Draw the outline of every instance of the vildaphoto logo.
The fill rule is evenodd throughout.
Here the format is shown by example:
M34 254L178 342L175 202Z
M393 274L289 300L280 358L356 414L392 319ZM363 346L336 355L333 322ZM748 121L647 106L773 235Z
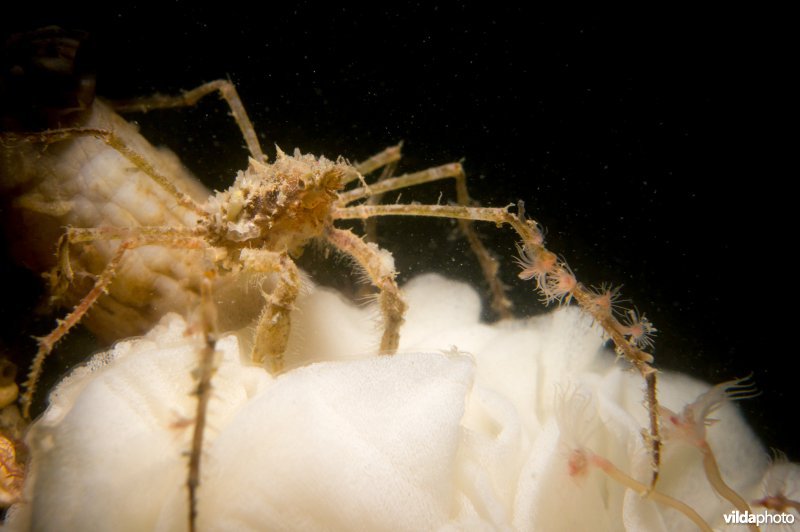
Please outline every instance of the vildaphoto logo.
M766 511L759 513L752 513L748 511L743 512L736 510L723 515L724 520L726 524L754 524L758 525L767 524L793 524L795 521L795 515L791 513L770 513Z

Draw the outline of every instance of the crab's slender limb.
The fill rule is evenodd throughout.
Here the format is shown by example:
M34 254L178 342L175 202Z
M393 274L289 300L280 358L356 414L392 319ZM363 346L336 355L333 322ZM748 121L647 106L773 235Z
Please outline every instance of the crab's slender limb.
M70 255L70 248L72 244L83 243L101 240L126 240L133 237L154 239L154 243L160 242L164 239L184 239L194 237L199 238L203 236L201 231L178 227L154 227L148 226L132 228L124 227L105 226L96 228L80 228L68 227L58 240L56 253L57 261L52 271L43 275L49 279L51 300L57 300L64 292L72 281L73 277Z
M365 175L383 167L387 166L398 161L401 157L402 142L394 146L389 147L361 162L356 163L353 165L358 174ZM347 176L343 181L343 184L347 184L359 178L355 173Z
M216 370L215 363L216 328L217 319L216 314L216 307L213 303L211 295L211 280L206 276L201 286L201 314L200 318L203 335L203 346L201 350L196 391L197 404L187 480L187 486L189 493L189 532L195 532L198 512L198 499L197 495L200 482L200 471L204 431L206 425L208 406L212 392L211 381Z
M657 372L647 364L638 359L634 364L642 375L644 375L646 386L646 393L645 406L648 410L649 428L646 434L645 440L648 444L651 451L651 470L650 489L654 489L659 478L662 442L660 434L660 422L658 410L657 387Z
M218 92L226 102L244 138L251 156L262 163L266 160L254 129L235 87L229 80L220 79L207 83L178 95L155 95L148 97L108 102L118 113L135 112L147 112L151 110L193 106L202 98L211 93Z
M4 138L12 142L18 141L37 142L47 144L71 140L77 137L95 137L119 153L176 199L179 205L188 209L201 216L206 216L205 212L199 204L178 189L169 178L160 173L156 168L141 155L129 146L125 141L112 131L93 128L66 128L49 130L37 133L19 134L3 134Z
M371 242L378 242L377 225L377 219L368 219L363 221L365 237L366 241ZM377 184L393 177L399 159L391 162L390 162L384 166L381 174L376 181ZM383 197L383 193L379 193L370 196L366 198L365 203L369 205L376 205L380 204Z
M594 303L598 295L577 281L563 262L556 260L546 274L547 282L538 286L549 301L555 300L566 301L573 299L600 324L613 341L619 354L629 360L644 378L647 387L646 404L649 414L649 430L646 438L650 447L653 472L650 485L654 489L660 465L661 444L656 373L650 364L654 358L629 341L624 334L625 328L611 313ZM529 257L552 255L543 245L543 239L536 223L525 218L522 203L518 207L520 212L515 215L506 208L475 207L456 205L400 205L391 205L339 207L332 210L332 219L365 219L376 216L417 216L451 218L463 220L492 222L498 225L509 224L522 240L522 247Z
M367 206L363 205L348 207L333 207L331 214L333 219L365 219L377 216L411 216L432 217L491 222L499 225L506 224L511 225L523 240L525 245L542 247L542 237L535 223L530 220L524 220L510 212L507 208L485 207L476 207L457 205L419 205L396 204L390 205Z
M458 220L459 227L466 237L474 254L477 258L485 279L489 287L492 298L491 305L494 310L501 319L509 319L513 317L511 300L506 295L506 287L502 282L499 272L499 263L492 255L484 245L470 221L462 220Z
M644 378L646 386L645 401L649 419L649 429L643 435L651 451L651 471L650 488L654 489L657 483L659 475L662 443L660 432L659 407L657 397L657 373L650 364L653 360L652 356L627 339L623 333L624 327L611 312L600 309L594 303L598 294L578 284L573 291L572 296L580 306L591 314L614 343L617 353L629 360Z
M338 207L343 207L356 201L376 194L380 194L417 185L428 183L443 179L452 178L459 181L464 179L463 168L459 163L450 163L421 171L403 175L371 184L367 187L360 187L341 193L335 204Z
M268 359L271 371L277 373L283 370L283 355L286 349L290 331L291 315L301 284L299 272L295 264L287 254L259 250L253 252L246 260L250 269L262 272L277 272L279 276L276 285L271 294L264 294L266 304L259 318L256 329L252 354L252 359L259 364Z
M461 163L452 163L385 180L370 185L342 193L337 203L337 207L343 207L357 200L395 190L448 178L453 178L455 182L457 204L463 206L472 206L466 183L466 177ZM503 319L512 317L510 300L506 296L506 290L498 273L500 265L483 244L471 223L471 219L458 218L459 227L466 237L474 254L477 258L492 295L492 308Z
M349 183L358 178L362 187L369 190L369 186L362 176L382 169L381 174L375 182L379 183L393 177L394 172L401 157L402 141L396 145L390 147L362 162L353 164L358 174L349 174L344 183ZM362 220L365 241L378 243L378 224L376 219ZM379 193L366 197L365 203L371 205L380 204L383 194ZM371 289L366 285L359 285L357 293L367 297Z
M25 386L25 391L21 399L24 417L29 418L32 400L43 366L44 361L58 341L74 327L91 308L100 296L106 292L114 277L117 268L128 250L147 245L160 244L176 248L201 249L206 245L195 231L183 228L120 228L98 229L72 229L67 233L76 240L70 240L68 235L66 242L85 242L93 240L121 238L125 239L119 246L106 266L97 278L93 287L63 320L57 320L57 327L44 337L37 338L38 346ZM67 245L59 248L66 249Z
M399 289L395 280L396 273L391 255L388 251L383 250L373 243L367 243L349 230L343 230L328 226L325 231L324 236L334 247L352 257L364 270L372 282L380 291L378 299L384 322L384 330L381 341L380 354L395 354L399 344L399 331L404 319L404 314L407 307L401 296Z

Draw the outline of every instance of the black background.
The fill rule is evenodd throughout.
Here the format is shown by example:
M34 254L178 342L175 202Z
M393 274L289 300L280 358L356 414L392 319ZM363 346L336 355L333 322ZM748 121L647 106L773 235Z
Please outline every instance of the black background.
M37 6L37 14L5 14L2 30L6 34L52 23L87 30L93 35L99 94L114 98L177 92L223 76L234 80L269 153L273 145L358 160L404 139L404 171L464 159L473 196L485 205L503 206L524 199L529 214L546 228L549 247L566 257L582 282L624 284L623 293L657 325L656 367L683 371L714 383L752 373L761 395L740 405L767 445L800 459L800 447L791 432L797 417L795 322L794 236L794 165L788 165L788 148L796 146L794 100L788 97L788 74L797 69L782 22L787 15L745 12L707 15L692 12L607 14L601 19L548 16L533 9L444 7L366 8L319 8L303 3L265 7L262 13L221 4L211 9L175 3L153 10L142 8L59 14ZM212 98L194 109L133 116L149 139L170 145L212 187L223 188L247 161L243 143L224 106ZM476 282L480 277L461 240L453 241L452 223L381 221L381 244L394 251L402 279L429 269ZM514 288L520 315L540 311L529 285L514 283L513 237L487 225L481 229L492 249L508 263L502 275ZM403 199L435 202L440 190L452 197L451 187L439 185L418 191L403 191ZM328 267L312 252L308 265L315 276L343 288L347 283L321 270Z

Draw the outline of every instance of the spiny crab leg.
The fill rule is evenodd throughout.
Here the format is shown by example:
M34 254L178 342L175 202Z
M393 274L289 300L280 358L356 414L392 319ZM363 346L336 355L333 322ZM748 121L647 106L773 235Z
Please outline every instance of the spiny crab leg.
M189 526L190 532L195 532L198 512L198 492L200 484L200 472L204 432L207 420L208 404L212 396L212 379L216 371L215 360L215 351L217 336L217 318L216 307L213 302L211 281L208 275L201 285L201 309L200 318L203 331L203 345L200 355L200 364L198 369L196 393L197 403L191 450L189 457L189 471L186 484L189 492Z
M341 193L335 205L342 208L357 200L391 191L428 183L449 178L455 179L457 202L460 206L473 206L468 192L465 173L460 163L451 163L421 171L392 178ZM511 303L505 294L505 287L498 276L499 264L484 245L472 225L472 218L458 218L459 227L466 237L472 249L478 260L492 295L492 307L502 319L512 318Z
M421 171L390 178L376 183L370 184L368 188L364 187L356 188L339 194L339 198L334 205L338 206L345 206L355 201L374 195L448 178L454 178L460 183L463 178L463 169L460 163L450 163ZM467 187L459 186L460 191Z
M351 256L366 273L373 284L380 290L379 299L379 304L384 321L384 330L380 347L380 354L394 354L398 348L400 327L404 321L404 315L407 305L403 300L395 279L396 273L391 255L388 251L381 249L373 243L366 242L349 230L341 230L328 225L324 235L328 242L332 244L335 248Z
M233 83L224 79L219 79L200 86L176 96L168 96L158 94L148 97L122 101L115 101L109 102L118 113L135 112L147 112L151 110L193 106L203 97L214 92L218 92L228 105L235 120L244 138L251 156L261 162L265 162L266 158L261 148L254 128L249 118Z
M547 301L559 301L566 302L573 299L598 322L614 343L618 354L628 359L645 379L646 387L646 405L649 415L649 432L644 435L651 450L652 473L650 486L654 487L658 478L661 449L658 408L656 371L650 364L654 358L625 337L628 328L615 318L610 304L606 303L607 296L586 288L576 280L566 263L555 259L555 255L544 247L542 235L536 223L525 218L523 205L520 201L518 214L513 214L506 208L477 207L454 205L389 205L341 207L332 209L332 219L365 219L377 216L416 216L450 218L466 220L492 222L499 226L505 224L510 225L522 240L522 249L527 260L539 260L550 265L537 280L537 287Z
M37 338L38 348L25 385L25 391L21 399L24 417L29 419L32 400L43 366L44 361L58 341L63 337L79 322L101 295L105 292L115 276L116 270L127 251L143 246L155 244L167 245L174 248L201 249L206 245L192 230L173 228L116 228L112 230L96 229L76 229L72 228L66 234L65 244L59 246L59 250L66 250L70 242L85 242L93 240L108 240L110 232L115 233L111 238L124 236L125 240L120 244L109 262L97 278L93 287L63 320L58 320L56 328L44 337ZM58 262L63 265L63 259Z
M22 141L48 144L71 140L77 137L95 137L119 153L175 198L180 205L201 216L205 216L206 212L191 198L178 189L169 178L160 173L152 164L130 146L127 142L112 131L93 128L65 128L27 134L4 134L5 141L11 143Z
M387 148L363 161L353 165L358 174L365 175L399 160L401 157L402 142L398 144ZM357 179L358 175L352 174L343 180L343 184L347 184Z

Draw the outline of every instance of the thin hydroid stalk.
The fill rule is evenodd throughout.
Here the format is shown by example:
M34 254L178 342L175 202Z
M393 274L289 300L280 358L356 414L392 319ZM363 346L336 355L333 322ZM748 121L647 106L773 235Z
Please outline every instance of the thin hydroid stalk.
M708 479L715 491L734 505L739 511L744 512L752 513L752 510L747 502L731 488L725 483L722 477L714 455L706 441L699 447L703 453L703 463L705 472ZM749 525L750 530L757 531L760 529L754 524Z
M602 457L591 453L590 460L591 464L601 469L604 473L614 480L638 493L645 498L649 499L666 506L670 507L683 514L698 526L702 531L712 532L712 528L708 524L697 512L686 504L674 498L660 492L634 479L619 469L609 461Z

